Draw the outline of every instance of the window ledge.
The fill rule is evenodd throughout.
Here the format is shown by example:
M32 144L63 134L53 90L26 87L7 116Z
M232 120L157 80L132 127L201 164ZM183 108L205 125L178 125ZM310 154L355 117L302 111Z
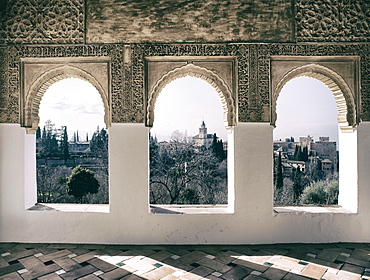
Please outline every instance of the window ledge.
M275 206L277 207L273 207L274 214L290 213L303 214L311 213L314 214L337 213L353 214L356 212L351 211L340 206Z
M51 211L70 212L92 212L105 213L109 213L109 204L64 204L44 203L38 203L26 210L33 211Z
M157 214L229 214L233 213L228 206L229 205L150 205L150 213Z

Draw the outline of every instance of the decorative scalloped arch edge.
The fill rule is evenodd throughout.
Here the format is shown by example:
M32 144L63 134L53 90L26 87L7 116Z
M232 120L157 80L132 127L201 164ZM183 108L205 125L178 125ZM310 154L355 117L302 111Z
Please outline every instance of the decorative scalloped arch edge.
M110 100L107 92L105 92L103 88L97 80L90 74L83 70L71 65L63 65L46 71L35 80L30 87L29 91L25 93L23 114L24 114L21 125L27 128L27 134L34 134L38 127L40 119L39 118L39 109L41 100L48 88L54 83L67 78L76 78L84 80L92 84L99 92L103 102L105 111L104 117L104 121L107 127L111 127L111 117Z
M342 131L352 131L358 124L356 113L356 104L350 88L343 78L336 72L324 66L317 64L308 64L293 69L289 72L280 80L272 94L271 115L271 124L275 126L275 124L277 117L276 110L277 100L280 93L285 84L292 79L295 78L304 76L316 79L324 83L330 90L334 96L337 105L338 113L338 124Z
M220 96L223 107L224 117L225 126L231 127L236 125L236 113L235 102L232 96L231 91L228 86L221 77L212 71L202 67L197 66L191 63L186 65L172 70L163 75L156 83L153 88L153 90L149 93L148 98L146 120L146 126L151 127L153 126L154 118L154 110L157 97L166 85L179 78L190 76L202 79L209 83L213 86Z

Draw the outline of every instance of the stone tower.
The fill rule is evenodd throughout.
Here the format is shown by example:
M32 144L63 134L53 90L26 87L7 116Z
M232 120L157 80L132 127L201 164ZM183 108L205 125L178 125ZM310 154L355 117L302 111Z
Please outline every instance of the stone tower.
M212 143L213 137L213 135L207 133L207 128L204 121L202 121L202 123L200 127L199 128L199 134L193 137L197 145L202 146L206 146L204 147L209 148Z
M201 138L206 139L207 137L207 128L203 120L202 123L199 129L199 138Z

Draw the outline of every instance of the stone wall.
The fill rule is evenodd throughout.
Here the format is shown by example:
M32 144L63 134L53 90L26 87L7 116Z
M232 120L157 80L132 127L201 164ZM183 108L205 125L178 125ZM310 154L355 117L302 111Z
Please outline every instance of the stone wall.
M223 0L202 1L196 0L180 0L128 1L118 0L113 3L109 0L87 0L87 42L113 43L170 42L231 42L235 41L272 42L292 42L294 38L294 30L293 9L291 0L278 0L274 1L266 0L253 1Z
M359 56L361 63L361 120L370 120L370 65L369 22L370 4L365 0L358 1L340 0L335 2L339 5L330 4L331 0L325 1L281 0L277 1L257 0L246 3L234 0L214 1L156 0L154 4L150 1L66 0L57 0L40 2L28 0L2 1L7 4L0 9L0 100L0 123L19 123L20 74L19 63L21 57L85 57L106 56L112 58L112 122L144 122L144 56L236 56L238 63L238 111L239 121L269 122L271 118L270 113L270 59L271 55L306 56Z
M0 5L0 43L53 43L118 43L167 42L303 42L368 42L370 37L370 3L366 0L329 0L325 1L283 0L274 1L264 0L245 1L227 0L218 1L176 0L135 1L85 0L60 0L42 1L20 0L1 0Z

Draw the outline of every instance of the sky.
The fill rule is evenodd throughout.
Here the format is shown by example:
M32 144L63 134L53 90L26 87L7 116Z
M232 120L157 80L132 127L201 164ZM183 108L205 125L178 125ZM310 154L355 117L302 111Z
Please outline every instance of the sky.
M152 135L156 135L159 141L168 141L172 132L177 130L190 136L198 135L200 124L204 121L210 134L216 133L222 140L227 141L227 132L223 118L223 107L218 93L209 83L201 79L188 76L177 79L166 86L159 95L155 104L153 126L151 130ZM277 120L273 135L274 140L284 139L292 136L298 141L300 136L312 135L316 141L319 136L329 136L331 140L338 141L337 107L333 95L325 84L312 78L300 77L291 80L283 88L277 101ZM80 79L70 78L58 82L49 87L41 101L39 114L40 118L40 128L44 126L46 120L50 119L58 128L67 125L69 138L78 130L81 140L86 139L86 132L89 132L89 139L98 126L101 128L105 127L104 120L104 107L99 92L89 83Z
M89 139L91 139L92 133L98 128L105 128L104 117L104 108L102 100L99 93L93 85L86 81L75 78L68 78L55 83L48 88L43 97L40 103L40 108L39 113L40 121L39 125L42 129L46 121L50 119L57 129L67 125L67 131L70 140L72 137L74 132L78 131L81 140L85 140L87 131L89 134Z
M196 136L199 132L199 128L204 120L209 134L216 133L222 140L227 140L227 132L223 118L223 109L220 97L213 86L207 82L201 79L188 76L181 78L175 80L166 86L159 95L155 104L154 113L154 122L151 131L151 135L156 135L159 141L168 141L172 132L178 130L183 133L187 133L188 136Z
M301 136L313 136L315 141L321 136L329 136L331 141L338 141L338 124L337 119L338 113L336 103L333 95L327 86L321 82L315 79L306 77L299 77L289 81L283 88L278 98L276 111L277 115L276 127L273 133L274 140L284 139L293 136L297 142Z

